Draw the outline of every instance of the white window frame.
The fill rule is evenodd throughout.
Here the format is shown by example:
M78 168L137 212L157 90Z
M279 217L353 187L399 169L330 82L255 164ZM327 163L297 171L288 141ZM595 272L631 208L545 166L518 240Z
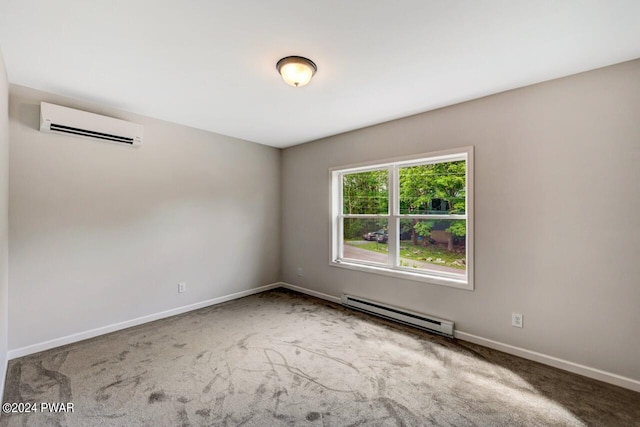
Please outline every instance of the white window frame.
M330 182L331 248L330 265L336 267L440 285L469 290L474 290L473 224L474 220L473 146L456 149L440 151L378 161L329 168ZM399 266L399 226L401 218L432 219L466 219L466 267L464 275L428 270L418 270ZM466 203L465 214L421 215L405 215L399 213L399 169L403 167L454 161L466 161ZM342 175L383 169L389 169L389 213L376 215L342 214ZM343 258L343 218L388 218L388 264L384 265Z

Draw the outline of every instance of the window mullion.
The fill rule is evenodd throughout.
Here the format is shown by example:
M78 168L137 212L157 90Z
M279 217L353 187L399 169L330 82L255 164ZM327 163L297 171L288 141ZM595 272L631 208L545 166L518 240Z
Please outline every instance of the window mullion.
M389 257L388 262L391 267L395 267L399 265L399 223L398 219L399 207L399 175L397 166L394 165L389 167L389 212L390 214L388 222L388 251Z
M338 201L337 199L338 206L334 210L334 215L337 214L336 227L338 231L333 231L336 233L335 238L338 246L334 249L337 260L342 260L344 256L343 255L343 250L344 240L343 242L344 217L343 182L344 173L338 173L337 177L338 195Z
M341 217L344 218L368 219L369 218L373 219L378 218L386 218L390 216L387 214L342 214Z
M453 220L466 220L469 216L466 214L441 214L443 215L437 214L403 214L398 216L401 218L414 219L435 219L448 220L446 219Z

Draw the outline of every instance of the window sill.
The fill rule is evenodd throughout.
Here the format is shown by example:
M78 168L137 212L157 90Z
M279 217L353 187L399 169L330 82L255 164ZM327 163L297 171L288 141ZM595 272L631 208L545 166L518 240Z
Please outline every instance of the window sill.
M468 290L474 290L472 281L461 278L462 279L451 278L421 273L415 273L405 270L388 268L349 262L345 260L339 261L330 261L330 266L342 268L374 274L421 282L454 288Z

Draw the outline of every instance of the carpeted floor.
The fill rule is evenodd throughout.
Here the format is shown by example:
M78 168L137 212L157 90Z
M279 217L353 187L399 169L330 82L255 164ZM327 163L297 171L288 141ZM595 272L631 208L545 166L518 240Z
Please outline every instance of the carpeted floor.
M279 289L10 361L3 402L73 402L74 413L2 414L0 426L278 426L282 425L343 426L640 426L640 394L468 343L444 338L346 309L338 305Z

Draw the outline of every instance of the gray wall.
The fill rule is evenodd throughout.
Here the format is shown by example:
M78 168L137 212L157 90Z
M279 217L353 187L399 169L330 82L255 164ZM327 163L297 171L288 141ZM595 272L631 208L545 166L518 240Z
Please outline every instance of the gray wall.
M280 150L161 121L83 103L17 86L11 86L9 119L11 136L9 209L11 250L9 256L10 275L9 348L13 349L219 297L278 281L280 277ZM39 101L46 101L133 121L144 125L144 144L138 149L119 145L39 132ZM177 283L187 282L187 293L177 294Z
M7 358L8 322L8 198L9 190L8 186L9 152L9 133L8 116L9 86L4 61L0 51L0 396L2 396L6 371L5 366Z
M283 153L283 279L287 282L336 296L346 292L454 320L461 331L640 380L640 317L637 310L640 299L640 263L637 259L640 241L640 60L626 63L520 89L286 149ZM475 291L467 291L337 268L329 266L329 167L471 145L475 146L475 209ZM524 313L524 329L511 327L511 312ZM296 275L297 266L303 268L303 278Z

